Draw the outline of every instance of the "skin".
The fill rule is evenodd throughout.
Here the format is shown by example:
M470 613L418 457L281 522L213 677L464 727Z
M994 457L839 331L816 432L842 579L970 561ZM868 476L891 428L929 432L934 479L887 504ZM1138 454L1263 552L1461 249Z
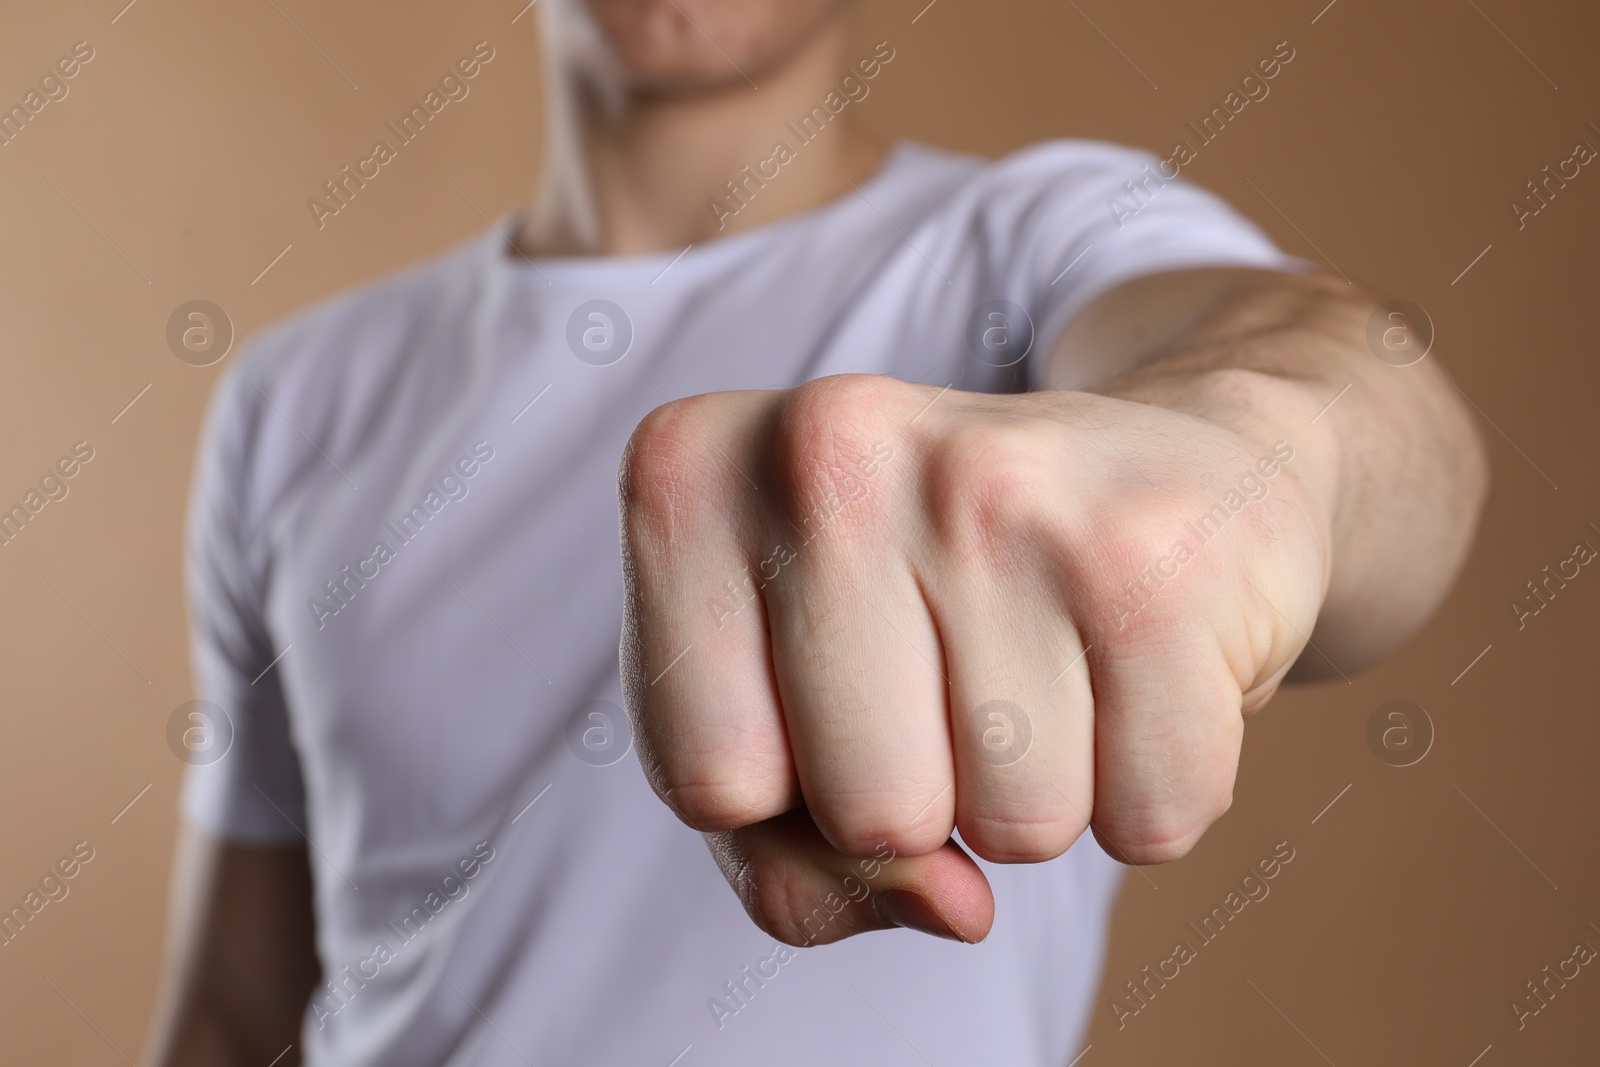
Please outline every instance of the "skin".
M657 795L705 839L755 923L788 944L816 944L895 925L975 942L989 931L995 903L982 873L951 835L994 862L1038 862L1061 854L1086 828L1124 862L1156 863L1183 856L1230 804L1244 722L1288 679L1339 677L1392 652L1436 609L1465 555L1488 485L1482 443L1434 358L1403 369L1374 360L1363 337L1378 298L1326 277L1195 269L1138 279L1101 296L1072 322L1049 357L1050 391L1004 396L965 394L852 374L775 392L710 394L665 404L637 427L618 471L626 599L621 668L637 749ZM852 59L854 4L845 0L589 0L610 60L562 63L549 98L572 101L571 143L552 143L546 178L511 251L528 255L629 254L680 249L830 202L875 171L886 149L847 112L725 229L704 207L709 191L770 148L771 131L824 95ZM291 1044L318 973L306 849L242 845L186 828L176 864L167 979L144 1062L165 1067L265 1064ZM1126 588L1282 441L1294 451L1254 499L1134 612ZM767 579L751 604L721 616L706 605L749 570ZM817 929L806 920L865 881L872 891ZM563 0L538 5L548 34ZM793 552L774 572L775 545Z
M278 1064L293 1067L301 1062L298 1040L300 1020L321 973L315 952L310 869L305 845L261 846L229 842L188 825L182 829L176 851L163 987L142 1062L149 1065L225 1067L268 1064L289 1048Z

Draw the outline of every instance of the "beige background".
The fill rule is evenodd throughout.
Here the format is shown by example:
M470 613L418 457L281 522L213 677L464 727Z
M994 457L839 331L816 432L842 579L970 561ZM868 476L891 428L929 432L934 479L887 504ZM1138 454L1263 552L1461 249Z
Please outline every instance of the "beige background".
M1600 968L1588 967L1519 1033L1507 1002L1582 939L1600 948L1595 662L1600 568L1588 568L1519 633L1508 600L1581 539L1600 549L1594 370L1600 167L1588 167L1519 232L1508 200L1582 138L1600 148L1595 15L1578 2L1474 0L1157 3L938 0L883 0L871 6L869 40L890 39L899 53L862 108L879 129L990 154L1056 135L1098 137L1165 150L1281 40L1298 56L1186 173L1232 199L1291 249L1429 310L1460 386L1483 413L1497 468L1493 500L1466 577L1436 622L1403 654L1354 682L1285 694L1250 727L1235 808L1187 861L1130 876L1084 1064L1472 1064L1592 1062L1600 1017ZM80 839L96 856L0 956L0 1023L8 1062L113 1064L137 1055L153 993L181 766L164 741L168 714L190 696L180 594L180 520L199 416L218 369L184 365L165 346L165 321L178 303L202 296L225 307L241 336L307 303L463 239L524 196L534 179L539 128L534 18L515 0L472 3L146 0L10 6L0 38L0 104L15 101L79 39L97 54L0 156L0 501L9 506L80 439L97 455L0 557L0 905L9 910ZM498 52L471 88L320 233L304 203L480 38ZM1286 839L1297 854L1256 904L1119 1032L1109 1004L1125 982L1162 957L1256 860ZM1401 770L1378 761L1364 739L1369 714L1393 697L1425 706L1438 734L1423 762Z

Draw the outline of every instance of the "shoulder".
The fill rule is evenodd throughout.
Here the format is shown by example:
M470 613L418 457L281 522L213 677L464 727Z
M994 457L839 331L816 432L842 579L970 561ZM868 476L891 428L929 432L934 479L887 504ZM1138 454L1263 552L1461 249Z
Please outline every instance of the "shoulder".
M212 391L201 436L200 470L215 469L211 482L258 504L288 490L307 466L322 462L338 464L360 445L361 436L397 391L427 387L418 376L440 373L438 337L461 332L483 288L482 261L490 234L476 238L415 265L335 295L256 333L231 360Z
M1183 261L1211 261L1227 266L1242 258L1256 265L1280 266L1286 259L1256 225L1220 197L1187 179L1180 157L1164 158L1145 150L1096 140L1053 140L1024 147L995 160L967 164L965 175L927 219L970 252L986 253L997 266L1035 252L1051 259L1067 248L1097 247L1101 259L1109 248L1124 256L1166 248ZM1089 260L1080 274L1093 273L1097 262Z
M993 191L1001 189L1055 191L1086 184L1100 185L1112 178L1118 183L1138 177L1146 167L1161 175L1161 159L1148 151L1103 141L1078 139L1058 139L1030 144L993 159L912 142L903 142L896 148L902 166L928 184L943 184L955 191Z
M1057 139L1033 144L1009 153L993 163L991 169L995 177L1012 180L1024 180L1031 176L1058 179L1062 177L1093 178L1139 171L1144 166L1158 163L1156 155L1142 149L1103 141L1079 139Z
M990 161L940 152L936 155L965 163L965 174L951 201L951 208L1015 223L1019 216L1040 210L1077 212L1090 207L1101 209L1105 200L1123 190L1125 183L1156 185L1171 182L1177 175L1163 169L1161 159L1147 151L1101 141L1061 139L1032 144Z
M448 316L465 313L480 279L477 267L486 239L481 235L416 264L336 294L271 325L251 336L218 386L266 392L334 382L354 375L371 376L403 360L413 338Z
M1145 150L1109 142L1087 139L1053 139L1024 146L994 158L951 150L913 141L902 141L895 148L905 168L933 178L942 178L957 184L988 184L1034 180L1053 181L1066 176L1087 177L1138 170L1143 166L1159 163L1158 157Z
M912 144L902 149L910 171L920 173L923 186L938 186L920 217L923 224L970 248L972 242L998 256L1008 256L1038 244L1054 247L1085 241L1115 222L1126 210L1116 205L1130 197L1148 199L1161 188L1175 191L1159 197L1174 209L1205 214L1224 209L1219 200L1183 181L1155 155L1143 150L1101 141L1064 139L1032 144L991 160Z

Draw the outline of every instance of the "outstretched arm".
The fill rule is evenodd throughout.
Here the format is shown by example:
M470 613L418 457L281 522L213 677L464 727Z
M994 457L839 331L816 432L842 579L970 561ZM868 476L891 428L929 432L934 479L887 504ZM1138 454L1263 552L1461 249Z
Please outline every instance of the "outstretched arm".
M1099 297L1065 333L1048 373L1061 388L1003 396L941 391L874 376L830 377L782 392L709 394L664 405L640 423L623 460L619 484L627 600L622 652L623 683L641 758L656 793L688 824L700 829L755 922L780 940L810 945L896 924L975 941L988 933L994 902L985 878L950 834L991 862L1038 862L1058 856L1087 828L1124 861L1159 862L1182 856L1230 805L1245 716L1263 706L1288 673L1345 673L1395 647L1438 603L1463 557L1487 482L1480 442L1435 362L1390 367L1366 348L1366 323L1377 303L1325 278L1207 269L1145 277Z

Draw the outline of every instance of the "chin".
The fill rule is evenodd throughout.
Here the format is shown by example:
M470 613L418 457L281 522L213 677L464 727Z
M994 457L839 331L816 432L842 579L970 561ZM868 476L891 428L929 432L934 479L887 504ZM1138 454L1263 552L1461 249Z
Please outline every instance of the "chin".
M754 78L800 50L827 20L853 4L845 0L585 0L565 0L585 7L618 68L633 90L675 93L714 89L733 84L745 84L746 76Z

